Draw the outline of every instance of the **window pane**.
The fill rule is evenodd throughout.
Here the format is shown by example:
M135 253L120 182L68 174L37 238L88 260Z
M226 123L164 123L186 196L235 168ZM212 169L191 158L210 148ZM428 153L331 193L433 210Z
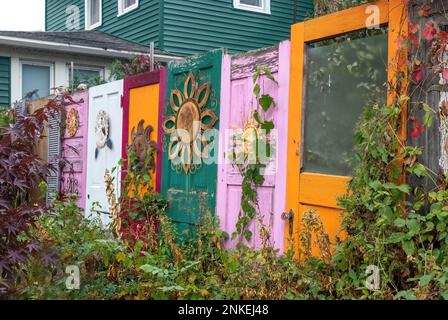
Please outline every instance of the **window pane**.
M22 67L22 98L28 93L36 89L38 89L37 95L33 97L47 97L50 93L50 67L44 66L29 65L23 64Z
M345 176L350 174L350 161L353 155L353 142L354 129L363 109L369 102L376 101L385 103L387 92L385 84L387 75L387 30L377 31L375 35L363 33L362 37L355 38L353 34L339 38L314 43L307 46L305 98L304 121L303 171Z
M241 5L242 4L249 5L253 6L262 7L262 0L240 0Z
M125 9L137 3L135 2L138 0L124 0L124 9Z
M74 78L73 78L75 86L79 85L80 84L90 84L90 82L94 80L99 77L100 77L100 72L97 70L76 69L75 67L74 72Z
M100 1L102 0L91 0L90 15L90 25L92 25L98 23L100 20Z

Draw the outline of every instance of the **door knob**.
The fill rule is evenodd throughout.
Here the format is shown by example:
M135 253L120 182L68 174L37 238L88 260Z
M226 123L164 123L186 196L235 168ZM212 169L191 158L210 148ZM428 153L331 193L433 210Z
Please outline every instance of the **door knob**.
M293 209L290 209L289 212L283 212L281 218L284 220L292 220L294 216L294 212Z

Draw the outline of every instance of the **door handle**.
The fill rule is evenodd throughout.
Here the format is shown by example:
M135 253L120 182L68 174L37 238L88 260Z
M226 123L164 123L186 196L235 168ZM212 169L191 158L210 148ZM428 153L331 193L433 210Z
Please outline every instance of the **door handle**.
M294 213L293 209L290 209L289 212L283 212L281 216L281 217L283 220L287 220L289 221L293 220L294 214Z
M294 212L292 208L288 211L290 212L283 212L281 218L286 221L288 222L289 226L289 238L292 239L293 235L293 224Z

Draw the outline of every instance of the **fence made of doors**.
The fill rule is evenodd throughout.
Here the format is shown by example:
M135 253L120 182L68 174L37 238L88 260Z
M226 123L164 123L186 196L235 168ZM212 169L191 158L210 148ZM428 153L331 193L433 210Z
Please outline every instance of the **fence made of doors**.
M300 221L305 212L313 210L320 216L332 242L339 233L341 217L337 198L346 192L351 170L351 160L353 156L353 138L355 125L363 109L370 101L375 100L381 103L390 103L391 96L385 84L393 79L395 69L394 62L397 56L397 39L403 31L399 23L405 11L401 0L383 0L292 25L291 58L291 71L289 117L286 209L293 217L286 229L286 243L289 244L292 236L294 247L298 249L301 226ZM377 26L368 25L373 21L379 22ZM370 96L371 92L376 92L376 96Z
M175 223L179 234L185 238L193 234L201 216L208 212L214 214L216 203L217 153L220 104L221 70L223 53L220 49L190 59L181 63L172 62L168 65L167 76L167 103L163 126L164 134L164 145L162 183L162 193L169 201L168 215Z
M262 94L268 94L275 100L275 107L265 116L273 121L276 131L275 156L266 171L264 184L258 190L258 202L264 227L268 227L270 236L269 244L283 251L285 222L282 218L285 204L286 174L286 158L289 74L290 41L285 41L276 46L260 50L245 53L232 57L225 56L223 63L221 112L220 121L220 135L221 147L218 174L217 211L220 219L222 229L230 235L236 230L236 225L241 212L242 178L236 166L225 157L232 153L230 141L231 131L237 129L250 131L253 125L253 114L258 105L253 90L254 84L253 77L259 66L268 68L277 82L272 81L265 75L258 81L260 85ZM259 247L262 242L260 238L260 223L259 219L253 219L249 228L252 234L250 246ZM232 247L238 242L243 240L241 236L233 240L229 240L227 244Z

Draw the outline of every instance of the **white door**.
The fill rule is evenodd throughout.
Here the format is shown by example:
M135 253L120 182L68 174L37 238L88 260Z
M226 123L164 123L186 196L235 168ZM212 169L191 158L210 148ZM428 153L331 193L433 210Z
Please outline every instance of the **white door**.
M121 104L121 98L123 91L123 79L106 84L90 88L89 93L88 145L87 160L86 199L86 216L95 216L99 214L103 223L106 224L110 222L108 202L105 191L104 173L107 168L115 179L115 189L118 198L120 189L120 172L118 163L121 157L122 151L122 122L123 114ZM112 168L117 168L113 172Z

